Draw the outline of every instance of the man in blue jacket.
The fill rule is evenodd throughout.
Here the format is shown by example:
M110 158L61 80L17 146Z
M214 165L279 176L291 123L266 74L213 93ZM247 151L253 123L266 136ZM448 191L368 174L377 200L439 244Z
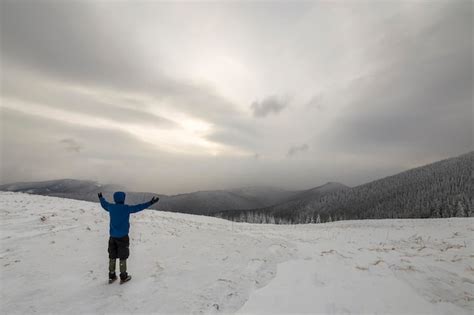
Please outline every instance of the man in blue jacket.
M131 276L127 274L126 260L129 256L129 233L130 223L129 221L131 213L136 213L145 209L148 208L159 200L159 197L154 197L148 202L136 205L128 205L124 204L126 195L124 192L115 192L113 196L115 203L108 203L100 192L98 195L101 205L110 214L110 236L108 245L109 261L109 283L114 282L117 278L115 271L116 267L116 259L120 259L120 275L121 283L125 282L131 279Z

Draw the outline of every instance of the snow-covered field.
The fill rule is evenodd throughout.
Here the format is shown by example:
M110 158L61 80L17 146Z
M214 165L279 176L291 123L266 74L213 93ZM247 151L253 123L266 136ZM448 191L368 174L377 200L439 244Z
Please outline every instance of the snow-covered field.
M107 283L108 265L107 247L108 233L108 214L95 203L16 193L0 192L1 240L0 312L4 314L17 313L183 313L294 314L301 313L350 314L384 313L397 314L471 314L474 310L474 258L473 243L474 219L468 218L413 220L345 221L326 224L289 226L238 224L214 218L148 210L132 216L131 239L131 255L128 265L132 281L123 285Z

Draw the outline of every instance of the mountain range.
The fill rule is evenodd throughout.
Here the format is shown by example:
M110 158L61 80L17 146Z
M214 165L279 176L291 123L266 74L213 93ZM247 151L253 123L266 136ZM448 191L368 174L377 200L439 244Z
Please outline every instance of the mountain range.
M227 209L251 209L269 206L275 204L281 203L290 199L301 192L298 191L291 191L270 187L247 187L228 190L199 191L191 193L172 195L167 195L148 192L137 192L129 191L124 187L116 185L103 185L94 181L70 179L60 179L56 180L35 182L23 182L0 185L0 191L11 191L73 199L98 202L97 193L102 191L106 200L112 200L113 191L126 191L127 195L126 202L132 204L145 202L149 200L154 196L158 196L161 200L151 208L165 211L212 215L213 213Z
M338 184L328 184L319 188L300 193L289 200L272 206L249 210L241 210L237 209L220 212L214 215L230 220L258 223L316 223L336 220L359 219L408 218L431 218L461 216L460 217L474 216L474 190L473 177L474 151L457 157L451 158L416 168L394 175L351 188ZM332 189L321 189L328 185Z
M216 216L231 220L258 223L316 223L336 220L380 218L416 218L466 216L474 216L473 195L473 177L474 151L463 155L430 164L354 187L349 187L341 183L331 182L308 190L292 191L271 187L248 187L226 190L200 191L186 194L168 195L145 192L134 192L117 185L104 185L94 181L70 179L64 179L36 182L24 182L0 185L0 190L59 197L97 202L97 193L101 191L108 200L112 200L112 193L119 190L127 192L127 203L133 204L148 201L153 196L160 196L160 202L151 207L158 210Z

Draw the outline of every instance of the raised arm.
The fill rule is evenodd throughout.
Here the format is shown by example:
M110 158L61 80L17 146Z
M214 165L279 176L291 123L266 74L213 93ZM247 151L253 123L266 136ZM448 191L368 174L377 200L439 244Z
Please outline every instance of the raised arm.
M108 208L110 204L110 203L107 202L103 196L101 192L99 192L98 195L101 205L104 210L109 211Z
M135 213L143 210L148 208L155 203L158 202L159 198L157 197L153 197L151 200L145 203L129 206L129 212L131 213Z

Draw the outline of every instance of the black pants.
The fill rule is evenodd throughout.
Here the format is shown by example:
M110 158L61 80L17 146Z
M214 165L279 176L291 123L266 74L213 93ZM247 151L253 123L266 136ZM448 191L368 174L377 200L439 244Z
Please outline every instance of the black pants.
M129 244L130 244L128 235L125 236L120 238L110 237L109 240L108 247L109 259L117 259L124 260L128 258L129 256Z

